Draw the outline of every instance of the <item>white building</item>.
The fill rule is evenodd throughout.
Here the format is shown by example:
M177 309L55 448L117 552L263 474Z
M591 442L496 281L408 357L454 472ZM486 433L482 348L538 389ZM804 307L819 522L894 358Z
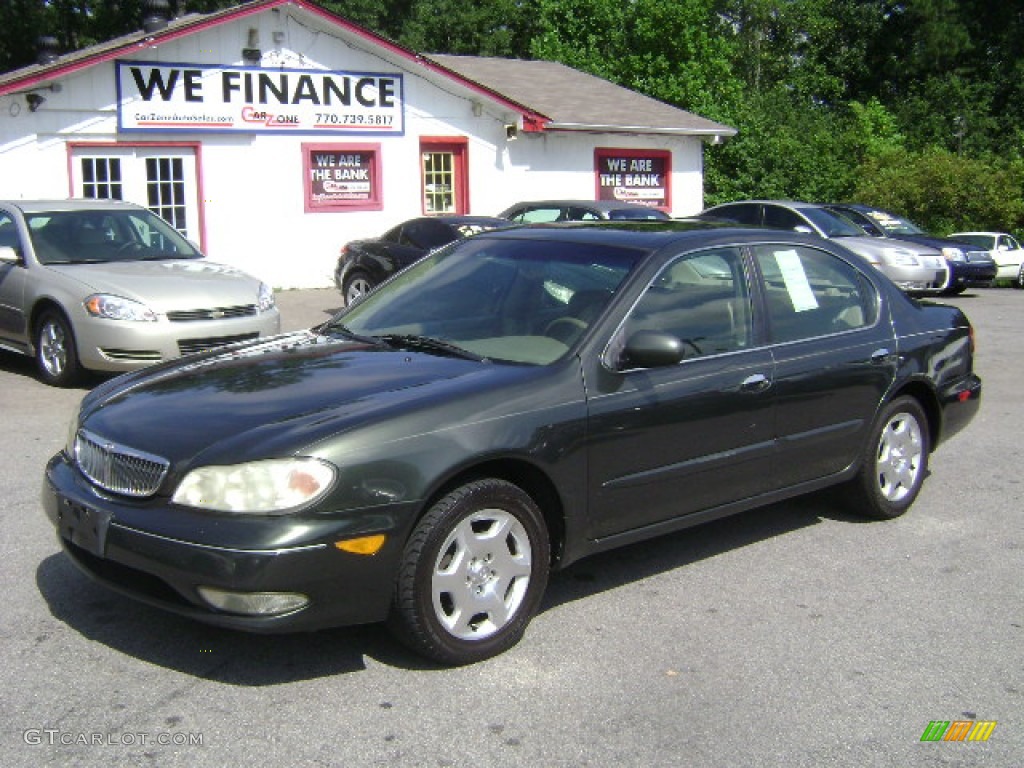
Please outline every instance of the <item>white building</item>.
M545 62L417 54L304 0L255 0L219 13L148 20L144 31L0 75L0 199L117 197L146 205L169 220L214 259L241 267L278 288L329 286L340 246L351 239L376 235L407 218L443 212L494 215L518 200L564 198L640 200L680 217L700 211L703 197L703 145L734 135L734 130L561 65Z

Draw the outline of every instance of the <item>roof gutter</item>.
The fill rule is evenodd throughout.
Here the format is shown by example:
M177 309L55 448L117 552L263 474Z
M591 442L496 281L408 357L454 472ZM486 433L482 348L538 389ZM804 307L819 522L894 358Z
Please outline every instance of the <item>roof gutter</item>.
M616 133L637 134L652 134L700 137L717 144L736 135L739 131L725 126L713 128L685 128L611 125L549 122L544 125L544 131Z

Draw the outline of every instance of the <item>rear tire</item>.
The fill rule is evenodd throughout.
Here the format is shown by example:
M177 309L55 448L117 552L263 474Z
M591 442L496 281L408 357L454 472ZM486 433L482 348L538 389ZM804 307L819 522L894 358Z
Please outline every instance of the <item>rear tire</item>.
M1017 275L1013 282L1013 286L1018 289L1024 289L1024 262L1022 262Z
M70 387L78 381L82 371L77 355L75 339L70 325L62 313L54 309L47 309L39 318L35 336L35 358L40 378L44 383L58 387Z
M399 570L389 626L399 640L430 659L449 665L470 664L499 654L517 644L540 605L549 573L550 545L542 514L532 498L517 486L495 478L470 482L445 495L427 512L410 537Z
M927 472L930 440L927 418L919 402L910 396L895 399L884 407L879 415L863 455L858 473L848 484L846 498L856 512L879 519L890 519L900 516L911 506L918 495Z

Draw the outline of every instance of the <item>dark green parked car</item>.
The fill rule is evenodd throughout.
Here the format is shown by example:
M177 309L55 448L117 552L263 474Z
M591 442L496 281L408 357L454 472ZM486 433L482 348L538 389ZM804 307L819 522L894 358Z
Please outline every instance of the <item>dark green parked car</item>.
M865 514L886 518L904 513L927 475L928 453L967 424L979 407L981 383L973 373L972 327L960 309L915 303L857 255L818 237L699 224L631 222L510 229L476 235L425 257L323 326L160 365L107 382L85 397L66 446L46 467L43 502L67 555L85 572L119 591L194 619L262 633L387 620L402 640L433 659L454 664L483 660L516 644L540 605L549 572L590 554L835 484Z

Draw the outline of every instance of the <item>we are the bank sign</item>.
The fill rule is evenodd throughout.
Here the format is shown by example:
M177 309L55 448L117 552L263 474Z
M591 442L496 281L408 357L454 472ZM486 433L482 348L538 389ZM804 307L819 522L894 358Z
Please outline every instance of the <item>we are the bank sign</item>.
M190 131L301 133L305 134L402 135L404 131L403 75L359 72L209 66L189 64L154 64L150 62L117 61L118 130L128 132L151 131Z

